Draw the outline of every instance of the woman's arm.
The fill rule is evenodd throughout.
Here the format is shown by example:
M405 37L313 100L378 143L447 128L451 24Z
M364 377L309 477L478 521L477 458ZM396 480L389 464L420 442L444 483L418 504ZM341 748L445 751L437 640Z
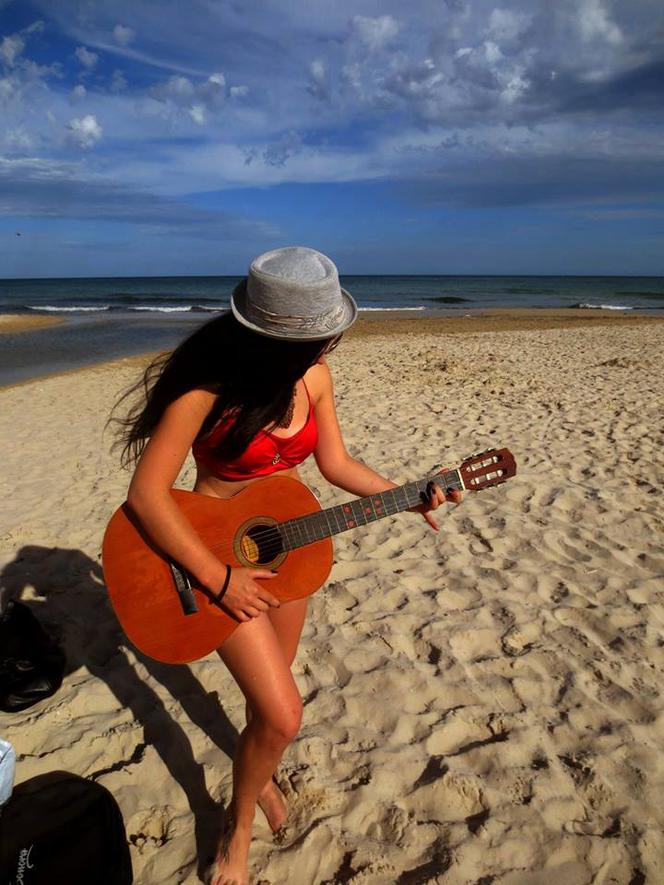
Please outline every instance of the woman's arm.
M216 594L224 584L228 568L206 546L173 500L170 492L189 450L214 402L214 395L204 390L192 390L180 397L168 407L142 453L130 484L127 501L149 535L164 552L196 578L201 585ZM246 621L273 606L279 606L278 600L254 579L271 579L274 574L263 569L234 568L223 603L238 620Z
M204 390L192 390L175 400L165 411L156 429L144 448L129 487L127 499L129 505L155 543L210 590L218 590L222 585L226 571L225 566L209 551L175 503L170 492L191 446L214 402L214 395Z
M346 449L337 418L331 374L326 363L322 361L316 368L317 395L314 408L319 434L318 441L314 454L320 472L328 482L355 495L364 496L394 488L398 485L352 457ZM459 504L461 497L459 492L451 492L448 496L434 483L428 504L416 508L435 530L439 529L436 522L429 514L429 510L435 509L446 500Z

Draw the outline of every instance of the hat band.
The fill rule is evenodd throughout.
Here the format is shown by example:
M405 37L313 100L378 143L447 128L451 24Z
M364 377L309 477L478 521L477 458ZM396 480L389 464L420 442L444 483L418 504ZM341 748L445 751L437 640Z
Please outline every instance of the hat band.
M305 316L276 314L260 307L254 303L248 306L247 316L267 330L278 332L311 331L322 332L336 329L344 317L344 307L343 303L323 314Z

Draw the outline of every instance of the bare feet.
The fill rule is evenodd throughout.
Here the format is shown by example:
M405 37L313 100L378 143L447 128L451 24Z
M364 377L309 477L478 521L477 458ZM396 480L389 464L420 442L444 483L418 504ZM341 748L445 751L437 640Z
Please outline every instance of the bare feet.
M284 795L274 781L270 780L261 793L258 799L258 805L262 810L273 833L277 833L285 823L288 815L288 807Z
M246 828L238 826L231 821L229 830L223 835L218 850L208 881L210 885L249 885L248 868L248 856L251 839L251 827Z

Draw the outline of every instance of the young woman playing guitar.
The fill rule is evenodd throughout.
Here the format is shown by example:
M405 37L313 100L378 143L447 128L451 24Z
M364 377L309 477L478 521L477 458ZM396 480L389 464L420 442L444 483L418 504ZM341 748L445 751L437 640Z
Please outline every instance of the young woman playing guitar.
M217 650L245 696L247 724L241 734L233 765L233 794L228 813L228 825L211 874L211 885L248 884L248 856L256 804L261 808L275 833L288 816L285 801L272 778L284 751L299 731L303 704L291 672L306 612L306 598L281 604L270 591L270 570L228 567L207 548L171 498L170 491L191 448L197 464L196 492L228 499L253 482L276 472L297 477L297 465L313 452L320 471L327 481L359 497L393 488L395 484L348 455L336 417L332 382L326 358L358 313L352 297L340 287L337 270L331 259L309 248L289 247L262 254L251 265L248 276L233 292L230 312L220 315L197 330L172 353L149 367L144 380L146 396L123 423L124 460L137 462L128 493L128 506L152 541L213 594L223 594L223 608L241 624ZM419 510L434 529L438 528L430 513L446 500L459 502L459 492L445 493L433 482Z

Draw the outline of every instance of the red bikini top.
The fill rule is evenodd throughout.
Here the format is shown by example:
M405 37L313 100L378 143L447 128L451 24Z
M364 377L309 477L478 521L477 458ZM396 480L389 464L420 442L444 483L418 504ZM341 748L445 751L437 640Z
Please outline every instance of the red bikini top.
M314 451L318 437L317 427L308 389L303 381L309 402L309 412L304 426L293 435L285 438L276 436L268 431L262 430L254 437L245 451L235 459L226 461L214 454L214 450L233 421L233 418L222 418L204 435L195 441L192 447L192 453L196 463L205 466L213 475L222 480L234 481L263 476L294 467L303 462Z

